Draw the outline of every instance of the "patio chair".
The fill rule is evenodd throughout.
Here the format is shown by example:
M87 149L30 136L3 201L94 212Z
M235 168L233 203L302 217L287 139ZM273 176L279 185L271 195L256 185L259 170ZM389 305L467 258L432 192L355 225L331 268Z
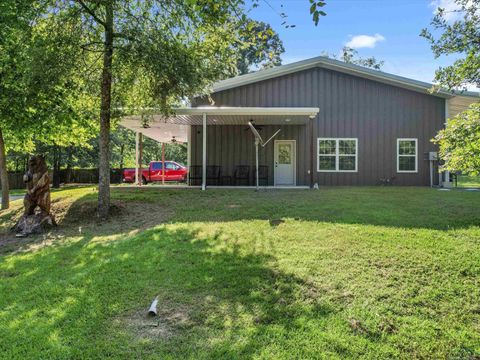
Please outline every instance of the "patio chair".
M261 187L263 183L264 187L268 185L268 166L263 165L259 165L259 184ZM254 175L254 183L255 181L255 173Z
M201 185L202 179L202 166L200 165L192 165L194 166L190 166L189 173L189 177L190 185Z
M207 185L220 185L221 170L221 166L213 165L208 165L207 168L206 173Z
M234 172L234 185L238 185L243 182L246 185L250 185L250 166L246 165L237 165Z

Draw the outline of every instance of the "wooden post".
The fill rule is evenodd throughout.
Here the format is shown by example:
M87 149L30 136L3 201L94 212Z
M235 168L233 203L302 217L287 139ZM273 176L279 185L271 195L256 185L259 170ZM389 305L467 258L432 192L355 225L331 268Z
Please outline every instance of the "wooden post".
M139 140L139 176L140 183L138 184L141 186L143 182L142 180L143 176L142 166L143 160L143 135L144 134L140 133Z
M255 165L255 169L256 187L256 191L260 190L259 189L259 146L259 139L257 138L255 138L255 161L256 159Z
M143 151L142 138L142 133L138 132L136 134L135 161L135 182L137 185L141 185L142 181L142 175L141 168Z
M207 118L206 113L203 113L203 120L202 149L202 191L206 190L206 177L207 151L207 143L206 145L207 137Z
M162 185L165 185L165 143L162 142Z
M190 124L187 128L187 167L188 171L187 180L187 185L191 185L190 181L191 161L191 145L192 139L191 141L192 136L191 131L192 133L192 127Z

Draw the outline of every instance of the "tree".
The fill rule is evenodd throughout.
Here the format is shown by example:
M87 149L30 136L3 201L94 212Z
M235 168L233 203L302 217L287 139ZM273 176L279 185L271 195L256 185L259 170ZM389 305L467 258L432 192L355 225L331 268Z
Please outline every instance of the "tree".
M237 64L238 74L245 74L252 70L252 67L268 68L281 65L281 56L285 50L282 42L278 34L273 30L269 24L259 21L249 20L245 27L241 33L241 40Z
M470 85L480 86L480 0L455 0L456 8L452 13L447 13L445 9L439 8L431 23L436 32L441 32L438 38L427 29L422 29L421 36L427 39L436 58L441 56L454 54L461 56L452 65L440 68L436 71L435 78L436 85L433 90L440 88L445 88L453 92L457 89L464 90ZM480 156L480 104L477 103L447 122L445 129L440 131L433 141L439 145L441 158L445 161L442 170L461 171L468 173L478 174L480 170L479 160Z
M441 32L440 36L436 37L429 29L423 29L420 35L428 41L435 56L437 58L443 55L460 55L461 57L449 66L439 68L436 72L435 79L439 87L444 87L450 90L459 89L466 90L469 85L475 85L480 88L480 0L455 0L457 7L453 14L447 13L445 9L439 8L431 23L436 33Z
M476 175L480 175L480 103L470 105L469 109L461 113L449 120L448 124L445 129L441 130L437 135L434 140L440 147L440 156L445 162L443 168L450 171L461 171L468 174Z
M335 54L323 53L324 56L340 60L346 63L349 63L369 68L376 70L380 70L384 64L384 61L379 61L374 57L363 58L358 56L358 51L352 48L346 46L342 48L342 52L340 56Z
M2 208L7 208L9 204L6 158L8 152L14 150L25 152L31 152L37 143L51 144L65 146L77 141L83 141L88 128L84 120L87 109L83 103L88 91L81 95L79 79L75 75L76 53L70 45L77 35L73 29L66 28L63 32L50 33L48 25L51 16L45 15L46 0L34 1L5 0L1 2L0 7L0 83L0 171L2 186Z
M28 37L30 28L28 22L32 15L32 8L25 4L21 4L16 1L10 0L0 2L0 121L0 180L2 187L2 203L1 208L6 210L9 206L9 191L8 176L6 164L6 155L8 151L14 144L8 145L14 138L10 136L11 130L15 128L15 123L23 129L24 121L17 123L18 115L25 107L25 99L24 95L26 71L25 61L26 57L25 48L22 44ZM24 13L25 17L21 19L15 14L20 11ZM14 145L20 146L21 141ZM32 144L24 144L27 146Z
M363 58L358 56L358 51L352 48L345 46L342 50L342 55L340 59L345 62L354 64L369 68L376 70L380 70L384 64L384 61L379 61L374 57Z
M184 99L199 93L205 92L214 81L226 77L234 72L237 58L233 45L241 41L238 33L239 23L245 20L243 1L237 0L213 0L191 1L175 0L167 2L158 0L110 0L98 1L74 0L55 1L49 12L55 14L57 21L56 31L60 31L65 24L75 24L77 32L81 33L86 42L78 44L78 50L82 49L103 55L102 64L95 63L95 70L100 73L101 80L99 86L100 102L99 171L100 178L99 185L98 215L103 218L107 216L110 202L109 181L109 141L111 120L120 114L113 110L120 108L133 110L133 107L155 107L164 114L171 113L172 107ZM132 105L131 95L136 90L146 95Z

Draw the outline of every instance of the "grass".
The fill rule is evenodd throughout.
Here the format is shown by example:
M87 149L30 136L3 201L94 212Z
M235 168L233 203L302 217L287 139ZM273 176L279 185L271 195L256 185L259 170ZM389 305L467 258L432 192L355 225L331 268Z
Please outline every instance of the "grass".
M480 188L480 176L459 175L458 178L458 187L469 188Z
M324 188L319 191L297 190L254 192L250 190L211 190L204 193L197 190L113 189L113 218L102 224L94 222L95 189L91 188L60 190L52 195L60 227L47 236L17 240L7 234L5 225L0 240L0 355L8 359L42 358L71 359L76 358L229 359L356 358L479 359L480 353L480 193L457 191L445 192L424 188L375 187L371 188ZM2 224L11 224L18 215L21 201L15 201L11 211L0 215ZM144 315L154 296L159 296L159 318L149 318Z

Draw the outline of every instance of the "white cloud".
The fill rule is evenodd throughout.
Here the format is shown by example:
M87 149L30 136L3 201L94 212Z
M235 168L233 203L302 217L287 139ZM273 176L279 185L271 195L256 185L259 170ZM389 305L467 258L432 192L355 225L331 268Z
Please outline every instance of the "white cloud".
M378 34L372 35L374 36L368 35L356 35L351 38L345 45L352 48L356 49L365 48L374 48L378 42L384 41L385 37L377 33Z

